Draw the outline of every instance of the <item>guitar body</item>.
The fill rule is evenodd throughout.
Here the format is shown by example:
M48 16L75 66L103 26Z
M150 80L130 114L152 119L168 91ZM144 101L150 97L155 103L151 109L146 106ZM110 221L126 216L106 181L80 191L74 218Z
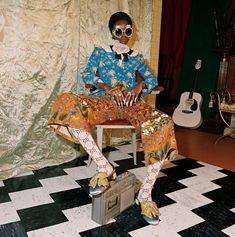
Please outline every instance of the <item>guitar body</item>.
M179 104L175 110L172 117L175 124L180 126L194 129L199 127L201 125L202 121L202 117L200 109L201 109L202 101L202 97L199 93L195 92L193 94L192 98L189 99L189 96L190 92L185 92L181 94L181 95Z

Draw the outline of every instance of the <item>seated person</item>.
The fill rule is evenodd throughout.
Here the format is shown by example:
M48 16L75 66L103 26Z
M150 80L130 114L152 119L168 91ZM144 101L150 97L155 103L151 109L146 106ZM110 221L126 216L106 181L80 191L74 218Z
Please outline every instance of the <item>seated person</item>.
M108 120L117 120L124 119L129 121L134 126L141 129L141 135L145 159L148 165L147 174L138 194L137 200L141 206L143 218L150 224L157 224L159 221L159 213L156 203L152 201L151 192L161 167L166 160L173 159L177 152L177 148L174 131L174 124L171 118L167 115L159 111L154 109L142 100L140 96L142 92L149 93L157 84L157 80L149 68L144 62L143 55L129 48L127 44L133 32L132 23L130 16L123 12L116 12L111 17L109 21L109 28L115 43L110 46L96 47L90 57L87 65L83 73L83 77L84 83L92 85L98 89L87 95L68 93L64 93L58 96L52 107L48 124L53 128L55 132L76 143L81 144L97 165L98 172L94 175L90 181L90 195L98 195L105 191L109 186L109 180L115 177L115 170L99 149L91 134L91 125L101 124ZM145 80L141 82L136 81L136 71L138 71Z

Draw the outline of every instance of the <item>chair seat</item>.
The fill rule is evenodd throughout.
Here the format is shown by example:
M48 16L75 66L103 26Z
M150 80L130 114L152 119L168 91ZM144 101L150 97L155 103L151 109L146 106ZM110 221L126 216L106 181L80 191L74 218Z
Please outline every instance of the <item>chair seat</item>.
M123 119L124 120L121 119L117 120L108 120L101 124L98 125L131 125L129 126L133 125L127 120Z
M118 119L120 120L108 120L101 124L97 124L96 126L97 130L97 144L100 150L102 151L103 132L104 129L131 129L132 135L133 156L134 160L134 165L137 165L136 139L136 129L128 120L122 119ZM88 164L89 166L92 160L91 156L89 156Z

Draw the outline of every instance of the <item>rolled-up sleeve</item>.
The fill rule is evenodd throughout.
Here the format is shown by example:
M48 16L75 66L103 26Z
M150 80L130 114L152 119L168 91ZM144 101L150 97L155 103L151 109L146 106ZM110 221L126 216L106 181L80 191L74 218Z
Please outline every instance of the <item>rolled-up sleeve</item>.
M147 94L151 92L152 89L158 85L158 83L157 79L153 73L147 65L145 64L144 59L142 55L140 55L140 64L138 68L138 70L141 75L144 79L144 84L146 85L146 89L142 92Z
M100 78L96 76L96 74L98 67L100 59L100 51L98 47L96 47L93 51L90 57L89 58L88 62L85 69L82 74L82 78L85 84L91 84L95 86L96 86L97 83L99 79Z

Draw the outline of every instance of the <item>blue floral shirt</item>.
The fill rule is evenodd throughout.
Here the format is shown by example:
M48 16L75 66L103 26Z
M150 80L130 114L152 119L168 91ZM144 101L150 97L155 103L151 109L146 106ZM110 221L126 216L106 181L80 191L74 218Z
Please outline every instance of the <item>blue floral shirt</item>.
M116 87L118 86L123 88L127 91L135 87L138 83L136 80L136 75L135 73L137 70L144 79L144 83L148 89L143 90L144 94L150 93L151 89L158 85L157 79L149 68L144 62L143 55L135 51L130 50L132 53L128 54L128 61L123 60L115 58L116 53L111 50L112 49L101 47L95 47L90 57L86 67L82 75L83 80L85 84L93 84L95 87L99 79L100 80L111 87ZM103 89L99 88L93 92L89 92L91 96L100 96L106 93ZM99 73L97 76L97 72Z

